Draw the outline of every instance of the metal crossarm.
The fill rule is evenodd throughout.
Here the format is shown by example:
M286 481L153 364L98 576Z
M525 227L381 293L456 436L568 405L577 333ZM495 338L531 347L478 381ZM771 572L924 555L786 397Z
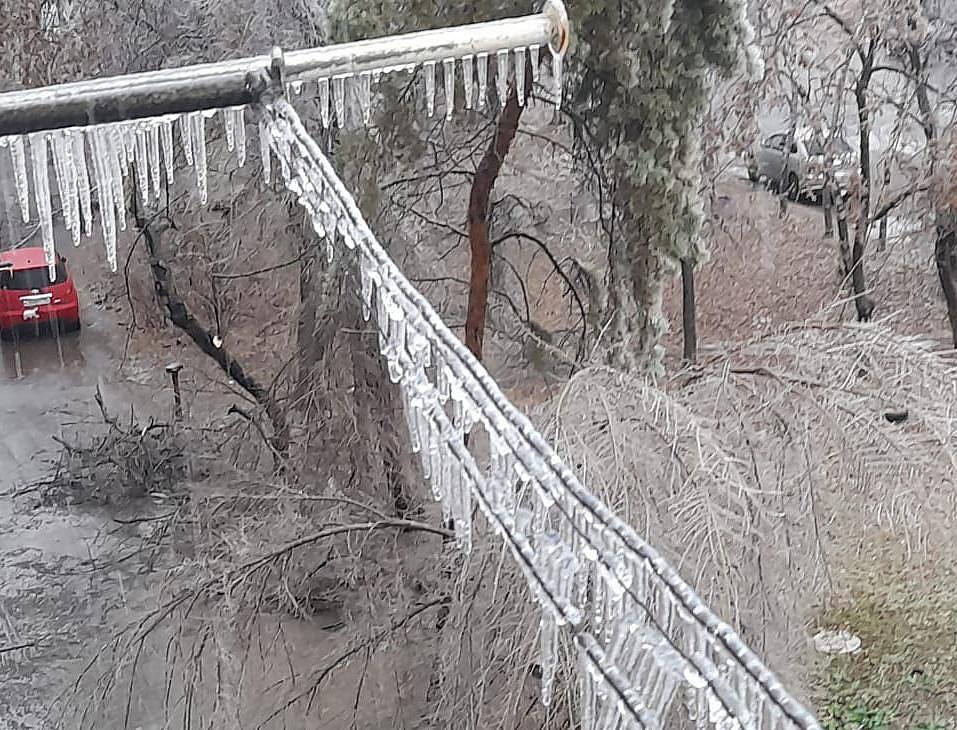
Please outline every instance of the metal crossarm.
M49 87L0 94L0 137L73 127L78 127L246 105L257 102L264 87L256 81L259 74L280 72L285 83L356 76L365 73L387 72L425 64L440 64L450 59L486 56L517 48L547 48L559 56L565 52L569 40L568 19L561 0L548 0L541 13L523 17L433 30L355 42L200 65L68 83Z

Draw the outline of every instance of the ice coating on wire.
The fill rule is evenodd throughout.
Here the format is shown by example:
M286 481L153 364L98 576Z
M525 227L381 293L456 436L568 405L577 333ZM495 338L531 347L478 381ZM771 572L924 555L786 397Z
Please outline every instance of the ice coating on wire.
M412 447L445 517L453 519L460 546L470 549L473 501L508 547L542 608L540 627L543 703L552 700L559 634L579 649L579 716L586 729L666 727L673 717L683 717L702 729L793 728L820 730L815 718L794 699L725 623L720 622L660 555L582 486L527 420L504 397L493 380L449 330L421 294L407 281L370 232L347 190L287 102L279 101L263 110L272 147L283 164L285 182L308 211L317 231L336 230L346 249L357 254L363 315L375 320L388 377L399 386ZM463 437L479 425L488 433L489 461L481 464L465 445Z

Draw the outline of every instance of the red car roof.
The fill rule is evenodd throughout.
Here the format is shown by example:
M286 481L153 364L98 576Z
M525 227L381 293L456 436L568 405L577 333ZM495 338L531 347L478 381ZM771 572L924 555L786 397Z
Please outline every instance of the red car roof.
M25 247L17 249L4 251L0 252L0 263L12 263L15 270L35 268L39 267L46 266L45 254L42 247Z

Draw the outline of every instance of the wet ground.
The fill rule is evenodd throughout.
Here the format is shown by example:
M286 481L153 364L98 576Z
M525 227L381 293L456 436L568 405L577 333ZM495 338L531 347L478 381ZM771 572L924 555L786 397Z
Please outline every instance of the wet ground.
M73 271L81 297L82 332L57 336L48 332L0 342L0 589L0 730L20 730L76 726L72 721L59 723L60 697L70 687L91 651L118 621L115 609L125 604L124 577L131 586L135 583L135 565L106 568L119 553L124 539L106 514L41 504L35 484L50 474L60 449L53 437L74 438L101 420L94 396L98 386L108 406L123 412L134 402L148 402L144 389L118 373L127 332L93 302L91 278L82 272L104 266L97 258L101 245L94 240L64 252L76 259Z

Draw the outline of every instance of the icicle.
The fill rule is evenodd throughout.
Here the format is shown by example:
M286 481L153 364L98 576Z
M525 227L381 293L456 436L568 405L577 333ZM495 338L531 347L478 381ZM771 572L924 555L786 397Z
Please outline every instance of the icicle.
M410 447L413 453L419 453L421 446L420 437L418 432L416 416L413 409L417 407L417 402L414 398L411 392L412 385L407 381L400 390L403 400L404 406L403 410L409 432L409 441Z
M222 111L227 150L231 153L233 151L235 146L234 131L234 121L230 109L222 109Z
M193 137L193 145L195 157L195 170L200 201L202 205L206 205L208 200L206 144L205 131L205 115L201 112L190 113L190 124Z
M192 138L190 116L185 114L179 117L181 139L187 164L191 166L195 163L192 150ZM268 175L267 180L268 183Z
M144 204L149 202L149 188L147 154L147 144L145 131L143 125L137 125L135 132L135 173L141 198Z
M124 154L120 156L120 166L124 177L128 174L129 166L133 164L135 160L136 141L135 132L136 127L131 123L127 123L119 125L122 146L124 150Z
M153 187L155 197L159 201L161 193L161 165L159 134L159 125L154 121L149 123L146 131L148 147L148 157L150 176Z
M547 707L551 704L553 686L557 664L557 624L549 612L543 611L540 623L540 661L542 672L542 682L541 686L542 704Z
M471 481L463 465L456 463L453 478L453 499L456 499L456 507L454 515L454 528L458 544L465 554L470 554L472 547L472 540L471 536L472 526L472 508Z
M29 186L24 153L22 136L15 136L10 139L9 146L14 168L16 190L22 217L24 223L29 222L30 218L29 199Z
M364 72L359 74L358 83L356 89L357 96L363 123L368 126L371 121L371 72Z
M336 120L338 128L343 128L345 124L345 76L336 76L332 78L333 88L333 97L336 113Z
M54 162L54 167L65 226L70 233L75 246L79 244L79 222L77 208L76 174L72 162L72 143L68 132L59 131L51 134L50 139Z
M553 85L552 92L555 108L560 109L562 98L562 56L558 54L552 53L552 73L553 77L552 81Z
M47 137L43 132L29 135L31 161L33 169L35 195L41 228L45 260L49 269L50 280L54 281L56 277L56 260L48 172L48 160Z
M174 158L173 139L173 126L174 120L169 118L165 118L160 121L160 125L163 157L166 174L167 184L172 184L174 176L174 166L175 162Z
M77 167L74 157L74 139L80 136L80 132L67 131L61 134L58 143L62 151L60 153L64 160L64 174L67 190L65 194L69 201L69 226L72 236L74 247L79 245L81 229L78 174ZM61 199L64 194L61 190Z
M114 126L107 126L104 131L104 138L106 158L109 165L109 178L113 188L112 195L113 208L120 230L126 230L126 209L123 171L128 169L124 162L126 158L123 151L123 144L122 133ZM107 245L107 258L111 271L116 272L116 240L114 235Z
M446 120L450 120L454 111L455 73L455 58L443 59L445 101L446 109Z
M92 208L90 179L85 150L84 133L81 129L72 136L73 152L73 158L77 173L77 180L80 209L82 213L83 229L86 236L90 236L92 232Z
M271 172L271 153L269 145L269 132L265 121L260 119L258 125L261 161L265 183L270 184Z
M48 140L53 161L54 171L57 187L59 191L63 217L67 230L71 228L69 201L65 196L66 186L63 167L62 149L59 145L60 138L63 133L60 131L54 131L49 133Z
M471 53L462 57L463 80L465 97L465 109L472 109L473 103L474 67L474 57Z
M425 74L426 98L428 115L430 118L434 115L435 93L435 61L428 61L423 64L423 70Z
M521 47L515 50L515 79L518 104L524 106L525 98L525 79L526 69L525 48Z
M479 53L476 57L477 63L478 85L478 98L477 105L479 109L484 109L487 95L488 73L488 53Z
M501 107L504 108L507 102L508 90L508 86L509 50L499 50L496 55L497 64L496 83L499 100Z
M330 96L329 82L328 78L323 78L318 81L320 111L322 123L324 128L328 129L331 121Z
M235 142L237 157L237 163L239 167L245 166L246 156L246 132L244 112L244 107L241 106L233 108L232 112L234 119Z
M381 285L381 278L378 272L370 261L363 257L360 266L361 292L362 312L363 318L366 322L370 318L373 305L375 292Z
M101 128L93 128L87 133L90 138L97 194L99 202L101 227L103 232L103 237L108 257L111 245L115 245L115 219L113 195L113 186L110 176L111 167L107 158L107 145L105 139L105 131Z
M594 706L595 696L593 682L590 675L589 666L589 660L583 651L581 654L579 672L579 680L580 726L581 730L594 730Z
M533 83L537 83L539 79L540 51L540 45L529 45L529 54L531 66L531 70Z

